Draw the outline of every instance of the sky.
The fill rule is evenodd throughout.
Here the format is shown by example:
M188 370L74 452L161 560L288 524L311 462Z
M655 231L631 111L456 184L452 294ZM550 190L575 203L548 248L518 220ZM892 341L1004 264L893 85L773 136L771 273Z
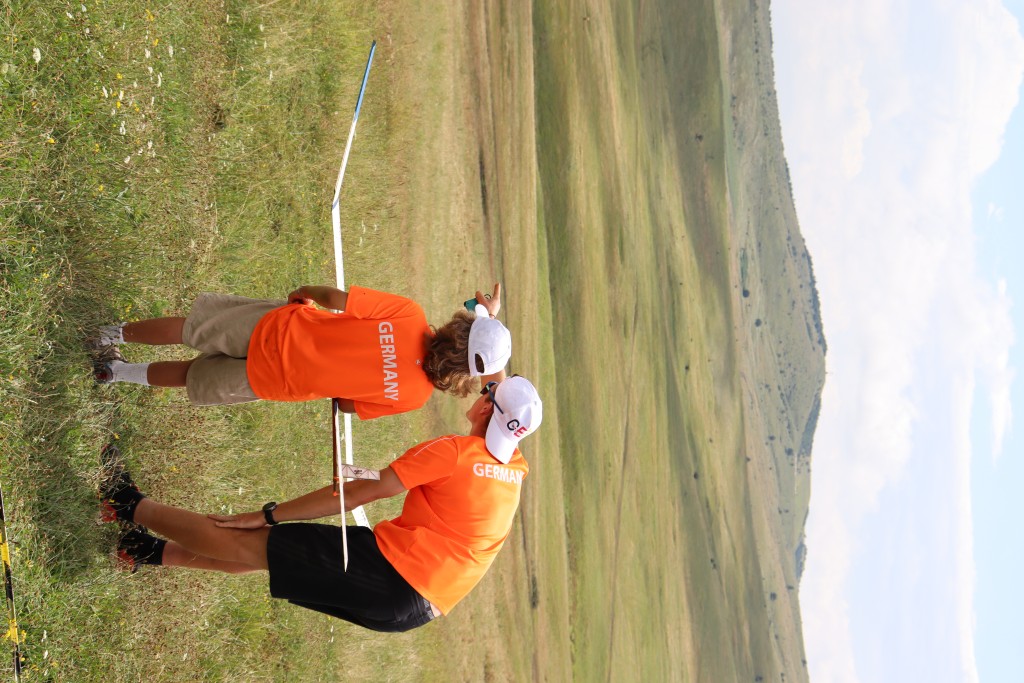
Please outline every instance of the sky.
M1024 234L1024 107L1019 106L1024 65L1024 0L771 0L776 80L784 142L799 220L815 268L827 345L827 375L812 457L812 493L807 528L808 559L799 592L811 683L1006 682L1024 681L1024 432L1014 429L1014 415L1024 415L1024 390L1018 372L1024 364L1019 336L1024 335Z

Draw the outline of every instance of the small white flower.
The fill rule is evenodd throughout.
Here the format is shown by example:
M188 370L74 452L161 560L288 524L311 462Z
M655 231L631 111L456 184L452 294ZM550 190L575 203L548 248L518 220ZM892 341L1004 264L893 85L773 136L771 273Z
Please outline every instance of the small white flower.
M125 123L124 121L121 121L119 128L119 132L122 136L126 134Z
M118 96L118 101L122 101L124 96L124 91L122 90L120 90Z
M109 94L105 86L102 86L102 93L105 99L109 97Z
M70 19L74 19L74 17L72 13L70 12L66 12L66 16Z
M87 12L87 9L85 5L83 5L85 4L81 5L81 10L83 13Z
M148 141L147 143L147 147L148 149L152 149L153 148L153 144L152 141Z
M161 87L162 83L162 72L159 72L157 76L157 84L156 84L158 88Z
M173 58L174 56L174 49L173 45L168 45L168 52L169 56Z
M145 54L145 58L148 59L151 57L151 53L149 49L148 48L144 50ZM151 67L150 70L152 70Z
M42 54L40 49L36 47L37 48L33 48L32 54L34 62L38 64L42 58Z
M259 24L259 31L262 32L264 31L264 26L261 22L261 24Z
M130 163L131 159L131 156L129 156L124 159L124 163L126 164Z
M86 27L85 30L85 34L90 34L90 28Z

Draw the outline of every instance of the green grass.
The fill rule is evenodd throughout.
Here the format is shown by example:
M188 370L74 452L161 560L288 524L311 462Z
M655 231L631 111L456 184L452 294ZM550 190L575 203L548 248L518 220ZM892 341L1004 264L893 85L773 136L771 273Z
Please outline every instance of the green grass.
M783 586L791 582L787 520L775 517L776 501L797 501L788 472L768 473L772 504L761 491L767 480L751 477L749 462L779 464L771 453L750 450L780 431L774 417L759 414L773 401L756 388L752 397L741 376L777 383L778 369L764 360L762 346L770 337L779 348L805 327L802 320L778 318L778 328L757 337L739 306L739 252L758 246L758 292L766 308L782 311L789 301L774 300L773 287L792 282L774 269L793 265L779 247L796 218L761 215L762 224L737 224L754 207L793 201L761 162L771 154L781 159L777 134L765 138L750 161L739 154L727 114L732 95L762 104L751 37L719 22L724 18L748 22L759 13L724 2L720 8L699 3L612 4L537 3L534 18L537 71L538 161L543 188L544 226L552 264L551 289L555 307L553 344L559 369L558 403L574 409L560 412L558 425L567 519L573 667L576 680L748 680L806 676L799 668L800 643L792 640L792 614L777 619L769 593L783 594L786 607L797 603ZM815 350L798 347L789 358L808 361L808 377L793 379L793 390L814 392ZM747 61L725 64L723 56L739 53ZM806 405L792 405L791 416L806 415ZM756 112L740 123L760 128ZM731 193L730 177L743 185Z
M138 6L115 2L32 2L5 3L0 42L0 175L0 377L1 462L27 680L315 680L332 677L341 664L358 675L410 656L411 639L389 653L352 664L336 643L347 626L269 600L264 577L239 578L156 571L130 576L113 569L114 530L98 525L95 491L101 445L117 440L146 490L163 500L201 510L248 509L265 500L291 497L330 477L326 404L196 410L178 392L93 385L83 341L94 327L105 322L184 313L197 291L228 291L256 296L283 296L298 284L332 279L328 202L376 15L360 3L152 3ZM346 224L389 216L386 150L388 88L379 86L377 97L368 98L344 204ZM407 446L409 420L369 425L360 436L373 441L381 464ZM349 275L380 286L379 265L393 256L384 248L369 258L353 248ZM131 359L148 360L183 353L130 348ZM373 639L352 631L346 638L358 648Z
M645 26L640 34L624 30L609 34L613 26L635 26L639 18L563 3L542 4L535 16L538 73L539 164L544 187L544 223L551 260L560 266L550 274L553 301L573 301L555 308L554 346L559 365L558 402L574 408L559 414L559 441L563 462L567 522L574 677L579 680L623 679L674 680L685 678L690 610L686 606L688 563L679 527L678 480L667 439L680 415L693 414L693 408L665 411L659 400L676 360L663 349L678 347L677 330L685 323L718 318L711 307L682 312L665 294L675 297L680 283L693 290L706 286L685 260L694 258L674 245L683 230L684 197L678 193L680 170L676 156L662 157L664 137L676 128L660 119L656 128L646 118L657 103L665 73L657 63L643 63L639 42L656 51L670 49ZM693 72L689 83L695 102L703 97L702 81L717 82L717 73ZM600 344L577 344L576 339L600 339ZM700 171L687 181L700 183Z
M822 365L814 342L809 266L795 223L771 96L766 8L740 3L426 3L337 1L89 3L6 2L0 37L0 469L7 505L28 680L755 680L805 680L792 556L808 494L806 431ZM523 445L531 465L516 526L492 570L451 616L411 634L385 637L269 600L264 579L153 571L128 576L112 568L113 531L96 524L95 490L101 445L116 438L142 485L157 498L198 510L241 510L302 493L328 478L327 403L194 409L177 392L92 385L83 339L96 324L183 312L200 290L281 297L299 284L333 278L328 205L369 42L380 44L341 203L348 282L411 294L438 323L475 290L499 279L505 287L504 318L517 341L511 369L534 379L546 401L544 428ZM418 414L356 424L361 463L380 467L415 442L460 425L462 403L437 396ZM129 348L130 359L151 360L176 352ZM373 508L374 521L397 513L400 500Z

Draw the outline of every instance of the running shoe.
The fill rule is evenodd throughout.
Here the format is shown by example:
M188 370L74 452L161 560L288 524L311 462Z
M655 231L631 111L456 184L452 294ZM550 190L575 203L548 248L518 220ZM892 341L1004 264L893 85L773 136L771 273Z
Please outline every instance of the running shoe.
M100 486L101 508L101 519L105 522L112 522L116 520L132 522L136 506L145 497L140 491L125 468L120 451L116 445L110 443L104 447L102 454L103 474Z
M119 567L133 573L137 572L140 566L145 564L156 565L162 564L162 557L167 541L151 535L145 527L133 525L120 534L116 553Z

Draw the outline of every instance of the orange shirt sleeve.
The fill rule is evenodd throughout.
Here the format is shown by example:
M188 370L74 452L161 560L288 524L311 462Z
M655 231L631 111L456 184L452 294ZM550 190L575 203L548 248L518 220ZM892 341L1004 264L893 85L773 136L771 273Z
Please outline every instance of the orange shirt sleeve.
M359 319L377 319L405 317L419 313L422 309L412 300L401 296L357 286L353 286L348 291L348 296L344 313Z
M408 411L409 407L404 403L382 404L370 403L359 401L354 401L353 403L356 414L362 420L367 420L389 415L399 414Z
M424 442L411 448L392 463L391 467L407 490L433 482L443 483L455 470L458 460L457 436L449 435Z

